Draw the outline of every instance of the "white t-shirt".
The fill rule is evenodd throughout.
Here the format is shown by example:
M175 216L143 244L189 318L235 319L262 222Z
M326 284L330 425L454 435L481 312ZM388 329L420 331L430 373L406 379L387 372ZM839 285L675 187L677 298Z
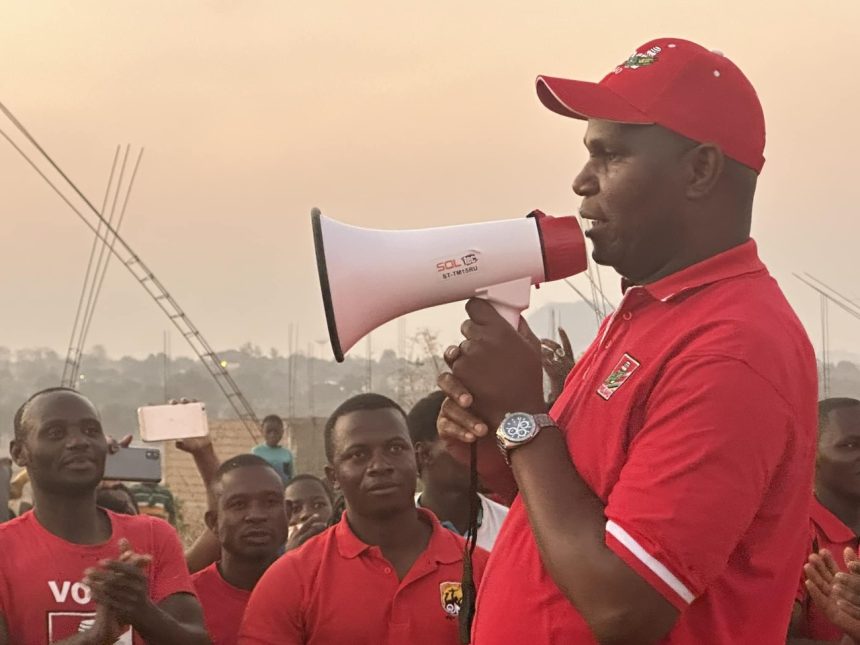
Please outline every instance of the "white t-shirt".
M479 493L478 496L481 502L482 508L482 521L477 533L476 545L490 552L500 531L503 523L509 511L507 507L496 502ZM417 493L415 496L416 505L418 505L421 493Z

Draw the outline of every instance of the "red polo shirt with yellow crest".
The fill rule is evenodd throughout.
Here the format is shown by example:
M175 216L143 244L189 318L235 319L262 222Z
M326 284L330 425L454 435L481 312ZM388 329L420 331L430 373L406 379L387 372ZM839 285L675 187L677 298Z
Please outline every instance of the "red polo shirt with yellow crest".
M442 526L432 513L424 509L416 509L421 519L431 525L432 531L428 545L402 580L378 547L365 544L351 530L345 512L340 522L294 551L289 551L269 568L253 590L240 629L239 645L351 645L458 644L458 615L462 598L460 583L463 571L464 539ZM478 547L473 555L474 579L479 589L488 554Z
M679 618L664 643L691 645L784 644L800 568L805 557L817 418L817 374L814 354L806 334L776 283L758 257L752 240L650 284L628 287L616 312L602 325L597 338L576 365L551 413L561 429L577 472L606 506L605 545L679 610ZM475 645L597 643L582 616L553 582L543 565L522 499L517 497L496 542L479 593L473 635Z

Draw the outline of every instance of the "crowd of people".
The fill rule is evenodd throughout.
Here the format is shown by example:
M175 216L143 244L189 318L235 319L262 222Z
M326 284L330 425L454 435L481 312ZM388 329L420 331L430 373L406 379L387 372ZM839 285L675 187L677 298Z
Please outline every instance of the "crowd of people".
M437 390L415 404L408 413L390 398L370 393L349 398L331 415L324 429L327 463L325 478L303 472L283 481L281 461L272 463L254 453L231 456L208 471L205 455L215 456L209 439L186 440L184 448L194 454L211 495L204 534L183 556L179 538L167 520L140 513L135 497L124 484L101 480L109 443L94 404L76 390L53 388L35 394L16 415L13 454L17 463L28 468L36 508L0 526L0 546L6 556L0 575L0 643L60 643L67 644L143 643L285 644L332 643L345 639L362 643L457 643L464 545L469 519L469 471L446 451L438 435L437 420L445 397ZM818 441L811 517L795 531L805 536L810 562L795 572L799 585L787 630L787 643L838 643L860 637L860 467L860 399L834 398L819 403ZM478 588L508 508L481 493L474 567ZM201 539L212 538L216 552L201 560ZM343 499L344 514L337 513L338 498ZM545 351L545 363L557 362Z
M752 84L727 57L680 38L660 38L645 44L597 84L539 76L538 97L552 112L587 121L588 161L573 182L596 260L623 276L624 298L574 365L570 342L539 341L523 321L516 330L483 299L469 300L460 344L446 349L438 387L408 411L380 394L363 393L343 401L324 424L325 473L296 473L294 454L282 446L284 422L274 415L262 422L266 441L251 453L219 458L209 437L180 440L176 447L191 454L207 489L206 529L185 553L169 520L170 499L155 485L142 490L103 480L106 455L115 448L93 403L75 389L53 388L33 394L15 414L11 456L31 480L34 507L0 526L0 644L62 645L240 643L244 645L405 644L549 645L567 643L698 645L860 643L860 399L818 397L815 356L805 332L750 238L753 197L764 160L764 115Z

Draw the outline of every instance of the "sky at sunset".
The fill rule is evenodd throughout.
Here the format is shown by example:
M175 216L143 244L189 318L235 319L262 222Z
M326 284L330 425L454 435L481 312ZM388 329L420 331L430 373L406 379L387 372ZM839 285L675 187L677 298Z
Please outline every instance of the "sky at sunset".
M819 297L792 277L792 272L809 272L852 298L860 298L857 207L860 88L856 42L860 5L856 0L753 2L748 0L619 2L532 1L412 2L177 1L114 2L80 0L4 3L0 13L0 44L4 61L0 97L94 202L101 202L117 143L146 148L123 227L124 236L171 292L215 348L237 347L246 341L287 352L289 324L298 325L301 347L326 337L308 214L312 206L353 225L383 228L414 228L518 217L538 207L550 214L574 214L580 202L569 186L585 158L582 123L547 112L536 98L533 81L538 74L598 80L643 43L657 36L684 37L725 53L747 73L762 99L768 128L767 162L759 182L753 232L762 254L818 346L820 336ZM0 345L12 348L46 346L65 353L92 237L88 230L9 146L0 139L0 240L0 300L3 304ZM119 263L111 266L87 344L103 344L113 356L159 352L167 319ZM463 305L451 305L407 317L409 334L422 326L441 331L444 341L456 340ZM859 353L860 322L831 307L831 349ZM567 286L555 283L534 294L533 305L577 299ZM374 349L396 345L396 323L374 334ZM619 300L618 276L606 268L601 274L611 300ZM174 332L173 353L190 353Z

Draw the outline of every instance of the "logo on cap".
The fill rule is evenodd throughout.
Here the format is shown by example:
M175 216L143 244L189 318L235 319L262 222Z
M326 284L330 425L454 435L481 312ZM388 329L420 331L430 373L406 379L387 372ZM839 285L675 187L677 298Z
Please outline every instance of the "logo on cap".
M624 69L629 69L634 70L642 67L651 65L656 62L663 47L655 46L644 52L636 52L629 57L623 64L615 68L615 74L619 73Z

